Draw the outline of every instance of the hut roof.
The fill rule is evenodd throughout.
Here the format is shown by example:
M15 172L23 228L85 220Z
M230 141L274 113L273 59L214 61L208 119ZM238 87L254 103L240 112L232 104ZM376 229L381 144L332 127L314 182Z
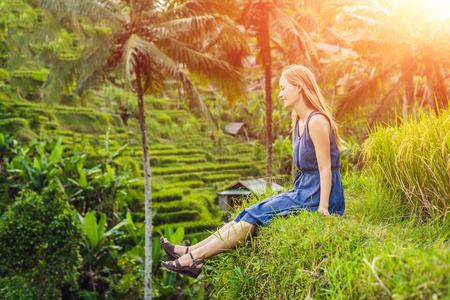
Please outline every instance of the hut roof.
M225 132L234 136L238 134L238 132L247 124L239 122L235 122L233 123L228 123L225 128Z
M254 179L240 180L235 184L226 190L217 194L222 195L238 195L254 193L261 194L265 194L267 191L267 184L266 179L262 178L256 178ZM283 190L283 187L272 181L272 191L278 192Z

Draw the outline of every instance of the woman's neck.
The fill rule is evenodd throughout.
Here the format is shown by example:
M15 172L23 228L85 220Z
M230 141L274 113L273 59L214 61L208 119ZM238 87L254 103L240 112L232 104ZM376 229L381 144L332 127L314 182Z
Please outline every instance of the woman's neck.
M305 123L310 113L314 111L314 109L313 109L307 105L303 99L303 94L301 94L300 97L299 101L296 102L293 106L293 108L299 116L300 122Z

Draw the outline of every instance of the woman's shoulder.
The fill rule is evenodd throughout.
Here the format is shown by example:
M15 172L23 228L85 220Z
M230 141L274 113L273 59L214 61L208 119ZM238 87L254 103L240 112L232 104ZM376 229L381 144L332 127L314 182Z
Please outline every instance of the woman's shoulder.
M315 134L313 133L320 134L329 134L331 130L330 122L329 121L327 117L323 114L319 112L320 113L316 113L311 116L308 125L308 127L310 134Z

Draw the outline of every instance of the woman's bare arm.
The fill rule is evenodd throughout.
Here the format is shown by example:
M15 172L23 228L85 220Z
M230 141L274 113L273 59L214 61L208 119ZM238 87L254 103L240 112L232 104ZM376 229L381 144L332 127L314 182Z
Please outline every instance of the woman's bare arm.
M318 165L320 176L320 202L318 210L322 212L326 215L329 215L328 206L329 208L329 200L332 184L331 162L330 147L330 135L331 131L330 124L327 118L321 114L317 114L310 118L308 129L309 129L309 134L314 145Z

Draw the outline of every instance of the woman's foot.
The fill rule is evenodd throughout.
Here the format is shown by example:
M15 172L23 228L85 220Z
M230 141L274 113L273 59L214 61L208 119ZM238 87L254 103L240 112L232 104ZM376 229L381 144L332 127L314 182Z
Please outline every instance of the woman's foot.
M161 237L160 241L162 247L165 251L169 257L170 260L174 260L185 254L189 253L189 247L187 247L176 245L171 244L165 237Z
M196 260L191 251L190 253L182 256L180 258L173 261L165 262L161 262L161 265L167 269L189 276L193 278L197 278L201 272L204 264L204 260Z

